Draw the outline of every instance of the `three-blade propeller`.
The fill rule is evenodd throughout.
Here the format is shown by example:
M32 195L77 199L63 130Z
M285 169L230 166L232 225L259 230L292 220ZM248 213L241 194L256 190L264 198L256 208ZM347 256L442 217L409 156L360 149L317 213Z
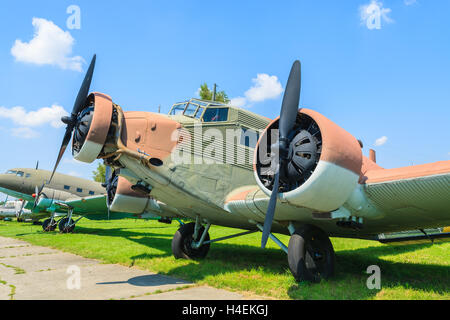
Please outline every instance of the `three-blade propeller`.
M75 127L77 120L78 114L82 111L89 93L90 86L94 70L96 58L96 55L94 54L79 91L72 110L71 115L67 117L63 117L61 120L67 125L65 133L59 152L55 165L50 178L49 182L51 181L58 165L70 141L72 136L72 132Z
M284 95L280 114L279 125L279 140L273 151L277 147L279 157L276 166L273 187L265 219L261 244L262 248L265 248L270 233L275 212L276 202L278 197L280 177L280 171L285 170L285 167L289 160L289 136L295 125L300 98L301 82L301 65L297 59L292 66ZM67 126L54 168L50 177L49 182L51 181L70 140L77 121L78 114L82 111L88 95L96 61L96 55L94 55L91 62L77 96L70 116L61 119ZM105 184L110 186L112 174L111 169L108 165L105 173L106 179ZM44 184L36 193L35 203L33 208L37 205L38 197L44 186Z
M301 64L297 59L294 63L291 69L282 103L279 122L279 139L277 145L272 146L272 156L277 156L273 152L277 147L279 159L273 158L272 161L276 161L276 171L274 177L273 187L265 218L261 243L261 247L265 248L269 237L275 212L276 202L278 197L280 177L280 171L285 170L285 166L289 161L289 150L290 138L289 136L295 125L299 106L301 85Z
M40 188L37 187L39 186L35 186L34 201L34 202L32 210L34 210L39 202L40 196L44 188L45 184L45 182L44 181Z

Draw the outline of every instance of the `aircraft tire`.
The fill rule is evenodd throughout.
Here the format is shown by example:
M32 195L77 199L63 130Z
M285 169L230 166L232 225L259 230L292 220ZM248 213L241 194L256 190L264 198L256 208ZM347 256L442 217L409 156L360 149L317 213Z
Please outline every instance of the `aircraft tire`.
M176 259L192 259L192 260L205 258L210 248L210 244L203 244L200 248L194 249L191 245L193 241L193 236L195 227L195 223L189 223L181 226L175 234L172 241L172 250L173 254ZM200 240L200 238L204 231L204 227L200 227L196 241ZM204 241L210 240L209 232L207 234Z
M72 218L71 221L72 226L66 228L65 225L67 223L68 219L67 217L62 219L61 219L58 224L58 227L61 233L72 233L75 227L75 225L73 225L74 222Z
M56 229L57 225L55 221L54 221L53 225L50 225L51 220L50 218L43 221L42 226L44 232L54 231Z
M301 281L320 282L321 279L327 279L334 274L335 256L332 244L325 232L315 226L309 225L305 225L296 230L290 239L288 247L288 257L289 267L294 277L297 281Z

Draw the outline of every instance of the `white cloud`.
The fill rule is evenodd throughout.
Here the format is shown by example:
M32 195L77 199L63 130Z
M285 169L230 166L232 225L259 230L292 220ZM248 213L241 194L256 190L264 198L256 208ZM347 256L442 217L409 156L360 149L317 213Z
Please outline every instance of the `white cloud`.
M276 76L271 76L267 74L257 74L257 77L252 79L254 85L244 93L245 97L236 97L231 100L230 104L239 107L249 106L248 103L252 104L253 103L261 102L270 99L274 99L280 96L283 91L281 84Z
M381 137L377 139L376 138L375 145L376 146L381 146L385 144L388 140L388 137L384 136L382 137Z
M245 97L251 102L260 102L269 99L273 99L278 97L283 91L283 89L277 77L275 76L270 76L267 74L258 74L257 78L251 79L254 84L250 89L245 92Z
M381 21L388 23L392 23L395 21L388 16L391 12L391 8L384 8L382 2L375 0L371 0L370 4L363 5L359 8L361 23L362 25L366 25L368 29L381 29Z
M32 139L37 138L39 137L39 133L35 131L30 128L26 127L21 127L19 128L13 128L12 131L12 135L19 138L28 139Z
M237 107L242 107L246 105L247 101L247 99L243 97L236 97L231 99L230 102L231 105Z
M79 56L71 56L73 47L75 40L68 31L64 31L52 22L41 18L33 18L32 23L34 30L34 37L28 42L23 42L17 38L11 50L11 53L17 61L41 65L54 65L64 69L74 70L81 72L82 68L83 58Z
M5 118L10 119L16 124L21 126L32 127L40 126L46 124L50 124L53 128L58 128L64 125L61 121L61 116L67 116L68 112L64 110L62 106L57 105L53 105L50 107L44 107L35 111L31 111L27 112L23 107L19 106L10 108L0 107L0 118Z

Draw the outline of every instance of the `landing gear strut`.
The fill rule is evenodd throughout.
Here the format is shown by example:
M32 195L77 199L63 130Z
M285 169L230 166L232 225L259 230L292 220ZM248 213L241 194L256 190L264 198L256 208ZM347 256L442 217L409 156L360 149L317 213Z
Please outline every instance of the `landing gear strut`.
M203 243L210 240L208 230L196 223L189 223L181 226L175 234L172 243L172 251L175 258L192 259L201 259L207 256L210 247L210 243Z
M306 281L319 282L322 278L327 279L333 275L335 262L335 254L331 243L326 233L317 227L310 225L305 225L295 230L295 231L291 236L288 247L288 257L289 267L293 275L297 281Z
M271 232L269 236L281 249L287 253L289 266L291 272L297 281L301 281L320 282L321 279L328 279L334 274L335 258L334 250L330 240L327 234L319 228L312 225L306 225L296 228L291 222L288 228L291 235L288 248L277 238ZM195 224L194 222L182 225L175 234L172 243L172 251L175 258L190 259L201 259L207 256L211 243L241 236L263 230L263 226L254 221L257 229L211 240L208 232L211 224L208 222L205 227L201 225L200 218L197 218Z
M54 231L55 230L57 225L56 221L53 220L55 219L49 218L43 221L42 227L44 232Z
M44 221L42 225L43 231L46 232L53 231L56 229L57 223L55 220L55 214L54 211L51 215L51 217L45 220Z
M75 227L75 223L73 219L66 217L62 219L61 219L58 224L58 227L61 233L72 233Z
M80 218L76 221L72 220L73 208L69 208L68 214L67 217L64 218L59 221L58 226L59 229L61 233L72 233L75 227L76 222L77 222L82 218Z

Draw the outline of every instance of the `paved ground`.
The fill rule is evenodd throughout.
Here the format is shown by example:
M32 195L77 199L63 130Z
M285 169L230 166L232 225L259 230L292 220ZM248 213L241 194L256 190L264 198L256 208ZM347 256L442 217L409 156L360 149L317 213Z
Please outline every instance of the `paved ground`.
M62 252L45 247L35 246L23 241L9 238L0 237L0 300L13 299L123 299L200 300L233 300L253 298L257 299L260 297L245 297L240 294L204 286L198 287L186 281L133 268L111 264L103 264L96 260L84 258L76 255Z

